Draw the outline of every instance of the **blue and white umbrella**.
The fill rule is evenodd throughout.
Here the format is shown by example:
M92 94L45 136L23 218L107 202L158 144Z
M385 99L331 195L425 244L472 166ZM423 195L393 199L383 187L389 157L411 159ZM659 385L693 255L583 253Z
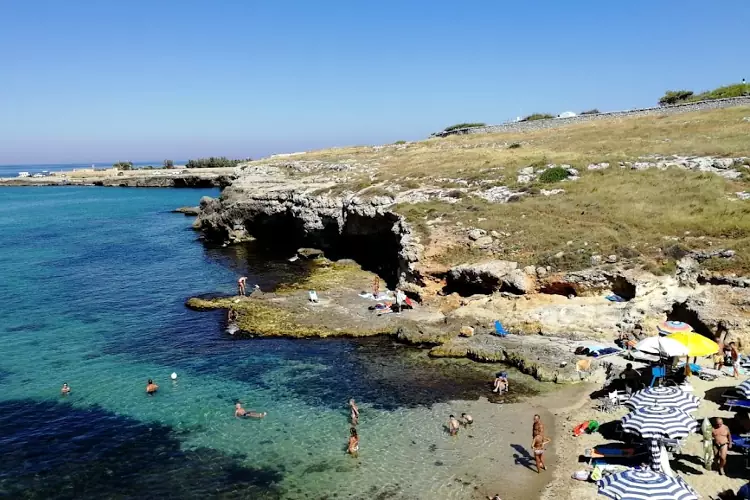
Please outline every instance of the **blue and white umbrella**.
M634 394L623 404L634 410L638 408L650 406L659 406L678 409L686 413L697 411L701 400L692 394L677 387L663 387L649 387Z
M661 439L681 439L698 429L699 423L690 415L677 409L660 406L647 406L638 408L622 418L622 428L624 432L634 434L651 441L652 460L652 467L656 470L661 470Z
M679 477L673 478L661 473L645 469L633 469L609 475L598 481L598 494L617 500L698 500L697 494Z
M737 390L742 394L743 394L745 398L750 398L750 379L743 381L742 383L737 386Z

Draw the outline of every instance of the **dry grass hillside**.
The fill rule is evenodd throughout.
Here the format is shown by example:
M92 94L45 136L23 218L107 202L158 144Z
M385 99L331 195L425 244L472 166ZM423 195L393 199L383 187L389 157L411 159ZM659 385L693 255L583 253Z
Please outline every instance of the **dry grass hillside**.
M614 255L657 272L671 272L675 261L691 248L731 248L738 252L734 259L707 262L707 268L750 274L750 201L739 200L735 193L750 190L750 161L740 160L735 167L743 176L732 181L711 173L695 172L675 168L640 171L618 167L618 162L637 161L645 157L677 155L681 156L750 157L750 107L741 107L671 116L613 119L532 132L455 136L397 145L338 148L307 153L288 159L292 161L314 161L363 165L370 168L349 171L330 193L334 194L349 190L375 194L392 194L425 187L440 188L465 187L453 200L433 199L419 203L399 203L397 207L429 241L427 253L433 263L444 265L493 257L515 260L523 264L548 265L560 270L586 267L592 255ZM522 187L526 195L513 203L492 203L472 195L471 187L504 186L520 190L516 177L521 168L550 164L568 164L581 171L578 181L542 182L538 179ZM465 237L468 227L497 231L492 247L479 249ZM586 170L591 163L609 162L613 166L605 170ZM540 188L566 190L556 196L540 196Z

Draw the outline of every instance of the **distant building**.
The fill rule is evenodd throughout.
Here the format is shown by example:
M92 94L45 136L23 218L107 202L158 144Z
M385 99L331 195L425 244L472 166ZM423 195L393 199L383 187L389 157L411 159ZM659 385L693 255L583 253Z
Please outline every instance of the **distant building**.
M577 116L577 114L571 111L567 111L558 115L557 118L571 118Z
M22 171L18 173L18 177L23 178L30 177L30 173L26 171Z

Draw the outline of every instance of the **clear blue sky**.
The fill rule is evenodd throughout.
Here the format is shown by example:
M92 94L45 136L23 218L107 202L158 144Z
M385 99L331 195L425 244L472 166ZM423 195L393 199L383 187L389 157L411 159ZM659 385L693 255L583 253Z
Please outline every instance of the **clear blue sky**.
M698 91L750 78L750 1L642 0L513 1L509 0L392 0L156 1L46 1L0 0L0 163L16 163L179 159L212 155L244 157L338 145L379 143L422 138L445 126L462 121L500 122L522 114L589 109L611 110L653 105L666 89L687 88Z

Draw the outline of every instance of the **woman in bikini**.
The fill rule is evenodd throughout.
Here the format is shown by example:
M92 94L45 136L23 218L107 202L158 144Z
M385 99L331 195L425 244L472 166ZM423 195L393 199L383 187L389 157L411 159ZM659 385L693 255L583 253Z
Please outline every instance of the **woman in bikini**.
M355 427L351 427L350 431L350 435L348 443L347 453L353 456L358 457L359 441L357 430Z
M545 450L545 446L552 441L548 438L546 438L540 433L535 435L532 442L532 449L534 456L537 468L537 472L540 473L542 469L546 470L543 458L543 454Z

